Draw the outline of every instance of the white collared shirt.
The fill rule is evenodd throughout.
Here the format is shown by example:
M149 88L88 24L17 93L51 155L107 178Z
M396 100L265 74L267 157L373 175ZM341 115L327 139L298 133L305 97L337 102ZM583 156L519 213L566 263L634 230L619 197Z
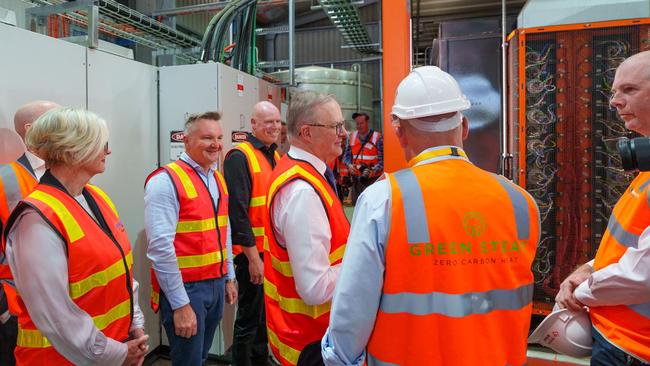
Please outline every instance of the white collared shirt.
M304 180L299 179L289 183L278 191L275 197L272 210L274 229L278 244L287 248L290 263L298 294L306 304L313 305L322 304L331 300L340 270L340 265L331 266L329 261L330 243L332 237L327 214L320 198L312 186ZM292 145L288 153L290 157L308 162L323 176L327 167L324 162L309 152Z
M26 151L25 154L34 172L35 176L38 181L40 181L41 176L42 177L46 170L45 161L39 158L39 157L28 151Z

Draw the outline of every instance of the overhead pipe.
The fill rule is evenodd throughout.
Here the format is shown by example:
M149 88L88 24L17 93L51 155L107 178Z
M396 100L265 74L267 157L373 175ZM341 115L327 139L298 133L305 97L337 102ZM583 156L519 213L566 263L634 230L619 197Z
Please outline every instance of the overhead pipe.
M501 166L501 174L502 174L509 179L512 179L514 174L512 167L512 155L508 146L508 122L507 99L507 48L506 9L506 0L501 0L501 23L502 31L501 56L502 60L501 65L502 78L501 97L502 118L501 131L501 149L502 153Z
M289 76L290 86L295 86L295 23L295 0L289 0L289 22L288 20L289 26Z
M357 112L362 112L361 95L361 65L362 64L356 63L352 65L352 69L357 72Z

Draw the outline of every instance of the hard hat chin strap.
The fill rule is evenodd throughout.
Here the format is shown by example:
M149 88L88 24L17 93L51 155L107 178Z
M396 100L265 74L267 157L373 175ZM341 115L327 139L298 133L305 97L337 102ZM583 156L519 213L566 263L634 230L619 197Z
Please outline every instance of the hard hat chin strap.
M415 128L421 131L426 132L444 132L452 130L456 128L461 124L463 119L463 114L460 112L458 112L451 117L446 119L440 120L436 122L425 121L420 119L409 119L408 122Z

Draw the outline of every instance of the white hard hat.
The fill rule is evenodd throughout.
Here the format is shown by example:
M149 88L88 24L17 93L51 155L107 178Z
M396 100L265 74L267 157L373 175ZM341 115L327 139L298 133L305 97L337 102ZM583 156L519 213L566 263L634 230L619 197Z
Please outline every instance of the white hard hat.
M591 322L587 311L583 309L579 312L575 312L568 309L560 309L554 311L546 317L529 337L528 343L538 343L551 349L559 353L574 357L586 357L591 355L591 346L593 341L591 331Z
M397 89L394 104L392 108L392 114L401 119L414 119L429 116L433 116L466 110L470 107L470 103L466 96L463 95L457 82L451 75L434 66L424 66L415 69L404 79L401 82Z

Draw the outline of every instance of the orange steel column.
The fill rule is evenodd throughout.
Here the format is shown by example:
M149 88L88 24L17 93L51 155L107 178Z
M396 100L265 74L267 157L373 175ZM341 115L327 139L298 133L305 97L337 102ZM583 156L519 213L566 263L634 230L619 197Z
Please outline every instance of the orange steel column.
M383 86L384 144L384 169L389 173L406 167L407 165L398 141L391 124L390 115L395 96L395 92L401 80L410 72L411 64L411 25L409 1L403 0L382 0L382 25L383 67Z

